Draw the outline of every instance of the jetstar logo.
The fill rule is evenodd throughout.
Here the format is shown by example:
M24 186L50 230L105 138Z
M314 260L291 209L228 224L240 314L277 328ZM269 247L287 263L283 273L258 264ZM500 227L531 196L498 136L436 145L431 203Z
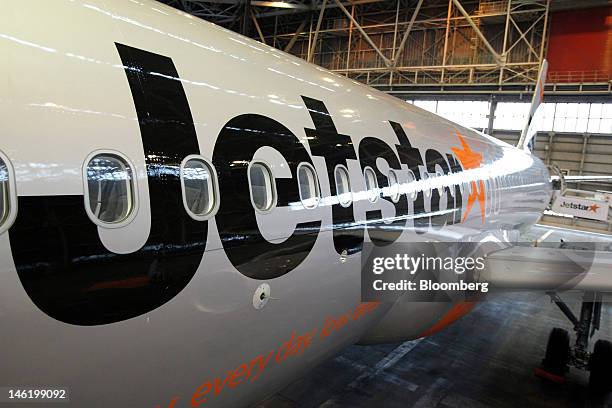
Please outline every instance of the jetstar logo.
M566 214L570 216L605 221L608 219L609 207L608 203L603 201L595 201L580 197L572 196L560 196L553 202L552 209L553 211L561 214Z
M597 213L598 209L602 207L597 204L588 205L584 204L564 201L560 204L560 207L578 210L589 212Z
M566 208L584 211L589 211L596 212L597 208L599 208L599 206L595 205L587 205L579 203L575 203L566 201L563 201L560 205L561 207Z
M455 132L461 144L462 148L452 147L451 149L459 160L464 170L476 169L481 167L483 160L483 155L473 151L464 138L456 129ZM476 200L478 201L480 208L480 213L483 224L485 220L485 189L483 180L478 180L478 185L475 180L471 182L471 190L469 194L466 209L462 221L465 222Z
M600 207L599 205L595 204L594 204L590 206L589 207L588 211L595 213L597 212L597 211Z

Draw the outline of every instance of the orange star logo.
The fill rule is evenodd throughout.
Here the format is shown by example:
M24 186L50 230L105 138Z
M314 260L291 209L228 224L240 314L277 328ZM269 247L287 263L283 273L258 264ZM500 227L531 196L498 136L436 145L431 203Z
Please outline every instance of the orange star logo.
M461 163L464 170L475 169L481 167L483 159L483 155L472 150L463 137L456 129L455 132L461 143L462 149L453 147L451 149ZM483 224L485 217L485 195L484 182L480 179L477 186L476 180L471 182L471 191L468 197L466 210L462 222L465 222L476 200L478 200L480 207L480 212Z
M600 206L596 204L592 204L594 205L589 206L589 211L592 212L596 213L597 211L600 207Z

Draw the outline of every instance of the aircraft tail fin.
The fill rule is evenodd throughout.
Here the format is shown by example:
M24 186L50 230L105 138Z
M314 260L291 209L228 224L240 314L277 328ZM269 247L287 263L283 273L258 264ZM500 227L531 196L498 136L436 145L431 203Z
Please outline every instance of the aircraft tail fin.
M533 95L531 104L526 124L521 134L517 147L528 151L532 151L534 146L535 140L536 130L531 128L532 121L536 113L539 106L543 100L544 94L544 89L548 66L548 61L544 59L540 68L536 85Z

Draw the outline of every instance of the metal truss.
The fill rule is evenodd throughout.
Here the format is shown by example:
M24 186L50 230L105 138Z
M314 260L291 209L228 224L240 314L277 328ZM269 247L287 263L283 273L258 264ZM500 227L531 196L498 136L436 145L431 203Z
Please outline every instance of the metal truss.
M212 22L216 22L233 18L235 17L240 6L240 3L232 0L206 1L208 2L192 0L167 0L163 2L169 5L182 10L193 15L207 20Z
M534 86L540 64L545 54L551 4L560 7L564 0L288 0L275 1L255 0L165 0L166 3L249 36L267 44L286 51L345 76L392 93L410 95L421 93L528 93ZM604 92L610 92L610 82L608 78L596 83L609 85Z

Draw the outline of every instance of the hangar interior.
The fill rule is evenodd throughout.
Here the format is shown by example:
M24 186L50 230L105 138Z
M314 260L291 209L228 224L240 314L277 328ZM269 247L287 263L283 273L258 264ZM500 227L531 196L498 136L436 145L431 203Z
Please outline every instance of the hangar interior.
M306 1L162 0L167 4L319 65L336 73L364 83L456 122L485 132L509 143L516 144L528 114L531 98L542 59L548 59L549 67L543 103L534 119L534 128L538 131L535 148L536 154L548 165L567 176L604 176L612 174L609 156L612 152L612 84L610 73L612 62L612 40L610 3L605 0L476 0L391 0L322 0ZM567 182L568 194L610 201L612 186L609 180L591 180L586 182ZM541 222L600 232L612 232L611 221L580 219L548 213Z
M535 152L555 174L564 176L564 194L611 203L612 194L612 159L612 7L607 0L292 0L273 1L261 0L162 0L169 5L242 34L342 75L363 83L466 126L472 127L514 145L525 125L541 62L548 59L549 65L543 103L533 121L537 133ZM543 384L532 375L541 357L548 332L552 326L569 327L569 323L545 296L530 302L527 293L518 297L507 297L480 305L477 311L450 329L426 340L386 346L353 347L264 403L260 407L392 407L517 406L604 406L606 401L589 400L579 373L564 385ZM612 242L612 217L596 220L549 211L525 240L559 241L564 234L554 226L599 233L603 241ZM611 308L606 305L599 337L611 336ZM585 181L571 180L571 176L597 176ZM450 357L440 358L440 350L451 350Z

